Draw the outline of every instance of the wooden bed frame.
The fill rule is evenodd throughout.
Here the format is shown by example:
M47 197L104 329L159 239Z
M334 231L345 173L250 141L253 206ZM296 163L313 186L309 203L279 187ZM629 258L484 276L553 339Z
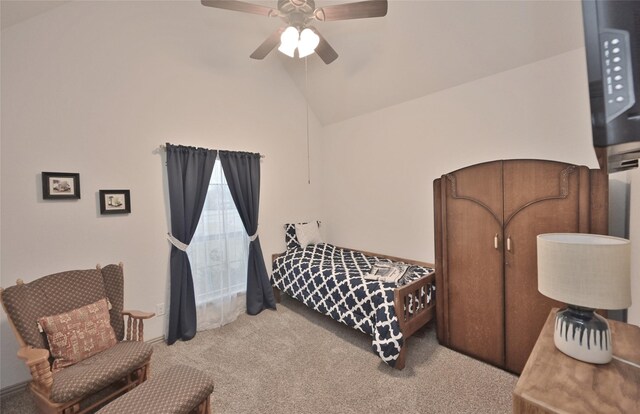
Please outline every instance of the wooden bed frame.
M433 319L435 315L436 301L432 300L429 304L426 303L427 295L420 295L420 290L430 284L435 284L435 272L416 280L406 285L398 287L394 291L394 307L396 311L400 329L403 335L404 343L394 368L401 370L405 367L407 344L407 339ZM402 258L359 250L335 246L342 249L362 253L366 255L390 260L394 262L403 262L408 264L426 267L435 268L435 264ZM276 302L280 303L280 290L273 285L273 290ZM286 253L272 254L272 266L276 259ZM409 312L410 306L414 309L418 311ZM402 312L398 311L400 308Z

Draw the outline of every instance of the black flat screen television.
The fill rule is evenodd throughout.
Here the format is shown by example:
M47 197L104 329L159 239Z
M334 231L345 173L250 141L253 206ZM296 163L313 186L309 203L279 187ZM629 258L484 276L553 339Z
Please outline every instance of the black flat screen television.
M611 1L607 0L583 0L582 4L590 98L593 144L596 149L600 148L606 163L608 172L615 172L637 167L640 156L640 0Z

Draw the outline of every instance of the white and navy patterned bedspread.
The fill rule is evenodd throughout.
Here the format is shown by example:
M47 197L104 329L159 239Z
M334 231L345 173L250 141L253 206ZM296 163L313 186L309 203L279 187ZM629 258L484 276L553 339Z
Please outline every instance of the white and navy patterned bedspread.
M272 285L315 310L372 336L372 350L380 356L389 366L394 366L403 344L403 340L394 306L394 294L395 284L366 280L363 277L375 262L391 262L387 260L365 255L363 253L339 248L325 243L289 250L283 255L277 258L273 264ZM433 272L433 268L415 267L413 280ZM435 299L435 287L430 283L426 292L428 303Z

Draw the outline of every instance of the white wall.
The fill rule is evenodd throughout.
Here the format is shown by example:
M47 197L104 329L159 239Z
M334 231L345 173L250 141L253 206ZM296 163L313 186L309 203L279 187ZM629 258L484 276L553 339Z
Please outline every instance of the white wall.
M307 157L304 118L305 100L275 58L255 62L247 57L264 33L218 38L218 34L234 31L222 13L206 13L199 2L72 2L2 31L1 101L2 109L1 144L1 286L11 286L18 277L28 281L56 271L125 262L125 307L153 311L157 303L167 302L169 243L164 239L169 227L164 154L156 149L165 142L213 148L259 152L267 156L262 162L260 232L264 256L284 250L283 222L319 217L318 151L319 124L312 114L312 185L307 184ZM42 201L40 172L45 171L80 172L82 199L73 201ZM23 364L16 359L17 344L2 312L1 325L1 387L6 387L29 378ZM100 216L97 195L99 189L131 189L132 214L124 216ZM156 318L144 325L146 339L164 335L164 318Z
M284 248L281 223L320 218L328 240L337 244L429 261L434 260L432 181L443 173L478 162L504 158L547 158L597 167L592 148L583 49L574 51L320 129L312 113L312 184L308 186L303 98L273 56L262 62L246 59L264 33L251 34L253 23L242 27L246 35L217 38L217 33L235 31L221 13L204 13L199 3L139 2L72 2L2 31L1 221L0 285L7 287L19 277L27 281L51 272L121 261L125 263L125 306L154 311L156 303L166 302L169 246L164 237L168 229L164 154L155 150L163 142L227 149L263 152L260 233L265 257ZM40 178L41 171L80 172L83 198L77 201L42 201ZM0 320L2 388L27 379L27 371L15 356L17 346L3 314ZM98 189L127 188L132 192L132 213L127 216L99 216ZM639 273L640 217L631 209L631 238L634 243L635 273ZM164 319L156 318L145 326L147 339L164 334ZM633 175L632 205L640 205L637 170ZM636 307L633 316L640 322L640 308ZM636 279L634 301L640 302ZM232 20L237 27L241 14Z
M549 59L515 69L326 127L323 131L323 163L326 167L323 174L323 210L329 239L336 244L403 257L434 261L433 199L432 182L443 174L468 165L497 159L520 158L549 159L598 167L592 146L584 49L579 49Z
M628 311L628 322L640 326L640 169L635 169L627 172L627 176L630 183L630 209L629 238L631 241L631 282L632 304Z

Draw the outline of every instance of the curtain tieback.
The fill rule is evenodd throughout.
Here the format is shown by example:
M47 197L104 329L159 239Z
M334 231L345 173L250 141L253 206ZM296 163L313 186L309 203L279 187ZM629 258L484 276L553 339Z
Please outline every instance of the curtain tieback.
M250 242L251 242L255 241L258 237L258 232L256 231L253 235L249 236Z
M182 251L186 252L187 249L189 245L186 244L182 242L176 238L170 233L167 233L167 238L170 243L177 248Z

